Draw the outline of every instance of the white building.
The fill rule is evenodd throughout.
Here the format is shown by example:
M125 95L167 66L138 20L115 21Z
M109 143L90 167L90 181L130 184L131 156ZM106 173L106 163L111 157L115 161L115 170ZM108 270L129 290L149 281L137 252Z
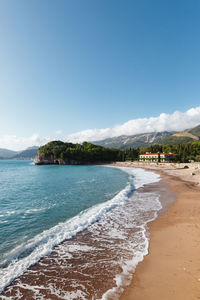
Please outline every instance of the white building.
M139 156L139 160L142 161L150 161L154 162L153 161L157 162L159 161L161 162L170 161L172 157L173 159L173 154L171 153L161 153L157 152L157 153L146 152L145 154L140 154Z

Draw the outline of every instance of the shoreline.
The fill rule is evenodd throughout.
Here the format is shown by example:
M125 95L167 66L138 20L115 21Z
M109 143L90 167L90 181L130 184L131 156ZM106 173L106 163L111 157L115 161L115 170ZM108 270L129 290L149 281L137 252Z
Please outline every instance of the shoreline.
M142 262L138 264L134 273L131 284L125 288L120 300L188 300L200 299L200 264L199 260L200 246L200 189L199 185L200 181L199 173L196 164L184 164L162 164L158 165L154 164L134 163L123 163L124 166L137 167L156 172L161 175L161 182L167 183L167 188L175 194L176 202L172 203L159 215L157 219L148 224L148 230L150 234L149 255L145 256ZM184 170L185 165L190 166ZM192 175L195 169L196 174ZM119 163L116 165L123 165Z
M13 299L20 299L20 295L29 299L34 299L40 296L47 297L54 299L54 295L61 295L67 299L80 295L85 296L85 299L91 299L94 295L94 299L99 299L108 292L113 294L113 288L119 294L123 285L123 281L129 281L133 270L143 254L147 254L148 244L148 238L144 236L146 223L154 219L156 211L161 208L157 195L153 196L149 202L145 201L150 191L143 192L145 182L147 187L153 184L159 184L158 177L154 172L150 178L144 170L126 170L130 176L133 172L137 179L136 184L141 191L140 202L130 201L129 193L137 200L137 193L132 194L131 184L126 184L125 188L112 198L107 204L111 205L113 201L120 204L99 220L74 236L65 240L57 245L50 254L46 254L36 263L27 268L25 272L21 275L16 277L3 291L2 296L13 297ZM133 265L132 268L128 268L128 274L126 268L131 261ZM126 204L122 210L120 203L126 201ZM147 214L143 208L147 202ZM121 255L124 260L123 269L121 262ZM132 259L134 251L137 259ZM106 282L102 282L102 277L106 278ZM129 240L127 236L135 238ZM157 191L156 185L153 189ZM135 223L131 223L134 218ZM88 276L92 278L88 281ZM130 220L130 224L126 221ZM117 278L118 282L115 282Z
M157 300L162 298L165 300L187 300L200 299L200 265L198 265L200 249L199 237L200 235L200 200L198 196L200 191L199 183L200 179L198 175L191 175L191 169L183 169L185 165L153 164L146 164L126 162L111 164L114 166L140 168L157 173L161 176L160 182L151 183L139 188L138 193L158 192L160 196L160 201L162 205L162 209L158 212L158 217L152 221L148 222L146 229L147 237L149 241L148 253L138 265L132 275L131 285L124 287L124 293L120 296L120 300ZM37 282L34 274L40 274L40 280L45 284L46 278L46 274L44 270L44 265L53 267L59 275L59 268L55 264L55 258L57 254L54 250L50 256L41 259L41 265L37 264L30 267L31 274L27 276L26 274L20 276L25 283L26 288L28 283ZM84 241L87 241L90 234L88 230L79 234L68 243L67 240L59 245L65 251L69 247L74 247L76 243L83 245ZM9 286L0 297L5 295L10 296L13 294ZM30 288L25 293L31 300ZM96 289L99 289L99 282L93 282ZM18 287L23 286L17 278L16 282ZM67 276L61 269L63 279ZM68 263L75 262L69 258ZM85 264L89 263L87 258ZM80 261L81 265L84 261ZM59 285L62 283L60 279ZM191 167L196 168L196 165ZM108 296L108 299L113 299ZM36 289L38 290L39 284Z

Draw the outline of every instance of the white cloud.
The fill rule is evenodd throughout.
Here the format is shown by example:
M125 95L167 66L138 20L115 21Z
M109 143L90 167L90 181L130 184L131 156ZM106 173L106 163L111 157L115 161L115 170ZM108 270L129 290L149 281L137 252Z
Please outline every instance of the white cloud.
M66 141L77 142L102 140L102 139L124 135L131 135L150 132L157 131L179 131L196 126L196 125L200 124L200 107L192 108L185 112L175 111L174 113L170 114L163 113L156 117L147 118L143 118L131 120L120 125L117 125L111 128L97 129L90 129L71 134L67 136ZM24 137L19 137L15 135L4 135L0 136L0 148L4 148L16 150L23 150L34 145L38 146L43 145L52 140L60 139L61 137L41 137L37 134L33 134L32 136L26 138ZM62 130L56 130L55 133L58 136L62 134Z
M18 150L23 150L29 147L34 146L39 146L44 144L51 140L50 138L40 138L38 134L33 134L33 135L27 138L22 137L18 137L15 135L4 135L0 136L0 148L3 148L15 150L20 151Z
M198 107L189 109L185 112L176 111L171 114L162 113L156 117L144 118L140 118L128 121L123 124L115 126L111 128L97 129L90 129L82 131L72 134L68 135L66 139L68 141L74 142L91 141L95 141L118 136L123 135L131 135L150 132L167 131L179 131L196 126L196 125L200 124L200 106Z

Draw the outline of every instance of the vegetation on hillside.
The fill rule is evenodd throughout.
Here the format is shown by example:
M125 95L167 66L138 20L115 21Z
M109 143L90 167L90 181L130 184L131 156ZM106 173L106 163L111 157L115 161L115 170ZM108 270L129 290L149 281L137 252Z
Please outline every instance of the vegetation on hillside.
M196 142L191 142L186 144L170 145L151 145L148 147L146 147L140 148L140 153L153 152L151 153L158 152L164 152L168 153L170 152L174 154L174 156L173 160L177 162L183 162L183 163L191 161L200 161L200 141L194 141Z
M197 126L189 130L188 132L196 136L200 137L200 125Z
M114 149L107 148L89 143L88 142L84 142L80 145L81 144L66 143L59 141L53 141L39 148L39 153L44 156L47 157L53 156L55 160L56 159L70 159L85 163L90 162L88 163L101 162L121 161L128 160L133 160L137 159L138 155L138 150L133 149L129 150L123 151L119 149Z
M39 148L39 153L47 158L52 156L56 159L71 159L83 163L111 162L114 161L124 161L128 160L133 161L139 159L139 155L148 152L153 152L151 153L160 152L173 153L174 155L173 161L177 162L181 162L185 163L191 161L200 161L200 141L190 142L186 144L170 145L171 144L165 145L158 144L145 147L138 148L136 149L132 148L124 150L112 148L107 148L97 145L91 144L93 143L84 142L81 144L66 143L59 141L53 141Z
M164 139L160 142L160 144L167 145L169 144L172 145L186 144L186 143L194 141L195 140L190 137L188 137L184 136L186 137L176 136L171 136L169 137L168 137Z

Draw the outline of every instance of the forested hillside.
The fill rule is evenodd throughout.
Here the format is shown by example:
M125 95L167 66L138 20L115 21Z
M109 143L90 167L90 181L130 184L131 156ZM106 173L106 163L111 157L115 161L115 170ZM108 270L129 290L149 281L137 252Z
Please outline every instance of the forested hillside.
M56 163L61 164L81 164L103 162L120 161L129 160L127 159L134 160L138 158L138 151L134 149L129 150L125 151L118 149L111 149L85 142L81 144L66 143L59 141L53 141L39 148L38 155L37 154L38 164L49 164L47 163L54 164Z
M140 148L140 153L150 152L154 153L155 152L165 152L169 153L170 152L174 154L174 161L179 162L199 161L200 161L200 141L194 141L196 142L185 143L187 144L169 145L151 145L147 147L144 147Z
M131 148L124 150L112 148L107 148L89 143L84 141L83 144L78 144L66 143L59 141L53 141L39 148L38 154L36 156L37 160L37 164L78 164L97 163L117 161L124 161L129 160L133 161L139 159L139 154L150 152L164 152L168 153L170 152L174 154L173 162L179 162L200 161L200 141L191 142L186 144L170 145L160 145L162 144L151 145L147 147L142 147L135 149Z

